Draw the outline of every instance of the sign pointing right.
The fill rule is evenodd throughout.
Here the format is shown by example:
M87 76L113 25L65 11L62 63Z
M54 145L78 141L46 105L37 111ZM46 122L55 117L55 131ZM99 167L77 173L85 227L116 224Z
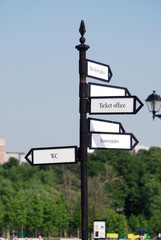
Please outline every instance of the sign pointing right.
M87 76L89 77L96 78L96 79L109 82L112 77L112 72L109 65L108 65L101 63L91 60L87 60L86 63L87 61Z
M98 133L95 132L90 134L90 144L89 148L92 149L102 149L119 150L133 150L138 143L138 141L135 136L131 133Z
M90 108L89 113L92 114L135 114L142 108L143 104L136 96L125 96L121 97L120 96L116 97L91 97L90 100ZM136 105L140 104L139 105L139 106Z
M89 124L89 132L116 132L118 133L125 132L125 131L121 123L119 122L110 121L98 119L92 118L88 118Z
M114 96L130 96L130 93L127 88L115 86L107 85L92 83L88 83L89 89L89 96L92 97L102 97L109 96L107 97Z

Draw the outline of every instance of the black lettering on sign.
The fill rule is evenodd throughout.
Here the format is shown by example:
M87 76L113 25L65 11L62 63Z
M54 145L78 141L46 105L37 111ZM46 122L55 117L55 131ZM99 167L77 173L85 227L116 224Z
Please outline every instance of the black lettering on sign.
M115 139L112 140L108 139L104 139L100 138L100 143L113 143L111 144L115 143L118 144L119 142L119 140L113 140Z
M125 108L126 104L122 104L119 102L118 102L112 106L115 108Z
M99 69L95 68L94 67L94 72L98 72L99 74Z
M112 108L112 104L107 104L106 102L104 103L99 103L101 109L102 108Z
M51 158L58 159L58 153L52 153L51 156Z
M101 70L100 69L100 74L105 74L105 71Z

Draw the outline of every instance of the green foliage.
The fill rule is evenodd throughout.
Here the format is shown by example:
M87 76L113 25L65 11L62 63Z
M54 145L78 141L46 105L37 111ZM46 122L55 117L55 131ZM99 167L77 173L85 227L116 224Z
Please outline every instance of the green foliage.
M2 197L2 202L4 207L3 211L4 209L3 216L3 223L5 228L8 228L6 227L10 226L12 230L15 225L14 224L14 197L13 198L14 193L12 189L8 187L7 189L7 186L4 190L4 193Z
M99 150L92 153L88 154L88 209L89 231L93 231L93 220L106 220L107 232L125 233L132 232L134 233L137 228L143 227L152 235L161 231L161 149L152 147L149 151L141 150L136 156L127 151L105 151ZM34 236L38 237L39 234L57 237L58 235L67 236L76 235L81 229L81 205L80 182L80 163L73 165L35 166L33 167L26 163L20 165L18 160L10 157L9 161L0 167L0 230L5 236L8 230L17 232L15 233L26 231L28 236ZM123 212L119 215L116 211L117 206L123 206Z
M65 197L61 194L60 194L57 199L56 203L55 212L55 224L57 228L61 231L61 230L66 229L69 227L69 223L70 217L68 213L66 208L66 204Z
M29 199L28 204L28 212L27 225L32 229L36 229L42 227L43 223L43 206L39 193L38 195L37 193L33 195L32 198Z
M161 212L156 210L156 211L153 212L153 214L150 219L148 227L149 232L153 233L154 236L154 233L159 233L161 228L161 220L160 215L161 217Z
M6 162L3 166L3 168L8 169L12 168L14 166L18 166L19 164L19 160L13 157L10 157L8 161L9 162Z
M117 215L116 211L112 209L108 209L106 220L107 232L112 233L118 232L116 230L118 227L119 222L117 220Z
M131 215L128 221L129 229L130 232L135 232L135 230L140 228L140 226L144 223L140 221L140 216L137 216Z

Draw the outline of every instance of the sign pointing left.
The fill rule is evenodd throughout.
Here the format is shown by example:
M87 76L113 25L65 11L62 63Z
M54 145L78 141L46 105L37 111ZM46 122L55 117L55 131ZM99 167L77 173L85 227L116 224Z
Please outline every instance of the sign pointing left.
M73 146L71 147L57 147L39 148L33 148L29 151L25 157L26 160L32 165L46 165L61 164L70 163L74 163L78 161L78 150L77 146Z

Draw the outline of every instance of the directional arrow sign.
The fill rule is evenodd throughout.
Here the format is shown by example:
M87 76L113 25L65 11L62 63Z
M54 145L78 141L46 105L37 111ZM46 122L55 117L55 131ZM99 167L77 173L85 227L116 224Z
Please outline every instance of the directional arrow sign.
M127 88L126 88L115 86L104 85L100 84L90 83L88 84L89 86L89 96L92 97L98 97L96 96L102 97L109 96L107 97L114 96L124 96L129 95L130 97L130 94Z
M104 64L94 61L90 60L86 60L87 62L87 76L90 77L98 79L104 81L109 82L112 76L112 72L109 65Z
M92 114L135 114L140 110L143 105L143 103L135 96L127 96L123 97L117 96L119 97L91 97L90 100L89 113ZM140 106L137 106L138 105Z
M91 118L88 118L89 122L89 131L92 132L117 132L115 133L125 132L125 131L121 123L117 122L103 120Z
M72 146L74 147L66 147L42 148L32 148L25 157L26 160L32 165L46 165L71 163L75 163L78 159L77 158L77 153L78 151L76 146Z
M133 150L134 148L138 143L138 141L132 133L91 133L90 136L90 143L89 148L92 149L103 149L120 150Z

